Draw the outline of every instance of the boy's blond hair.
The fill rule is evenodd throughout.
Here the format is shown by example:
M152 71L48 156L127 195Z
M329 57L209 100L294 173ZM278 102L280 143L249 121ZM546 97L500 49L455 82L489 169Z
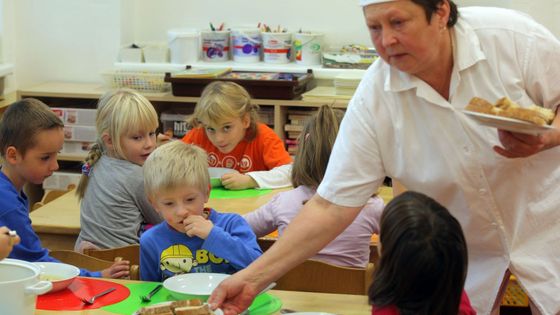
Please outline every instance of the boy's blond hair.
M208 170L207 154L204 150L194 145L186 144L181 141L172 141L159 147L151 153L143 166L145 191L148 197L152 198L160 192L175 189L179 187L195 187L205 194L209 191L210 180Z
M198 127L202 123L216 125L225 120L234 117L242 118L247 113L250 118L250 125L246 134L246 140L252 140L256 136L258 119L259 106L251 102L251 98L247 91L241 86L233 82L225 81L214 81L206 86L201 95L200 99L195 108L191 123L194 127Z
M96 141L86 158L85 163L88 168L92 168L99 159L107 150L102 139L103 135L107 133L111 139L115 156L121 159L125 159L124 153L121 143L121 137L139 131L152 130L156 130L158 126L158 116L152 104L142 95L136 91L131 89L122 88L105 93L99 100L96 115L96 124L97 136ZM89 179L89 175L85 174L81 177L76 193L80 199L84 196Z
M36 145L35 135L41 131L64 127L63 123L59 117L45 104L39 100L31 98L25 98L10 105L2 116L0 123L0 156L5 159L6 150L11 146L15 147L22 156L25 156L26 151Z

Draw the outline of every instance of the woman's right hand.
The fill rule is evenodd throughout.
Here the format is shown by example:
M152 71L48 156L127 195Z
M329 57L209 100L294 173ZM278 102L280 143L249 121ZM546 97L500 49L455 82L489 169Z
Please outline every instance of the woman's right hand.
M257 287L258 283L254 283L249 280L244 278L244 270L242 270L222 281L216 289L212 293L208 301L208 302L213 310L219 308L223 311L224 315L236 315L249 308L257 294L262 290Z
M13 248L13 246L19 243L21 238L17 235L13 236L9 235L10 229L4 226L0 228L0 260L5 258L8 257Z

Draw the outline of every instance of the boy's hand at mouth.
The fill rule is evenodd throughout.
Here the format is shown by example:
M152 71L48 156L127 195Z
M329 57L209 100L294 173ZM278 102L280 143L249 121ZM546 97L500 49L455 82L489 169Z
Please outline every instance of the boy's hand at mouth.
M190 215L182 221L185 226L185 230L186 234L190 237L196 236L202 239L206 239L210 233L213 226L213 222L209 220L202 216L198 215Z

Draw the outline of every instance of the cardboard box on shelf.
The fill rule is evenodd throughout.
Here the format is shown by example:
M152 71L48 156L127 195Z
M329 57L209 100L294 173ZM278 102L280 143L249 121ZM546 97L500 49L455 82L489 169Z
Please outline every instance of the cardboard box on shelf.
M43 190L67 190L69 185L73 184L77 186L82 175L78 173L66 172L62 171L58 171L53 173L50 177L46 178L43 183Z
M96 127L92 126L66 125L64 128L64 135L65 141L73 141L90 142L94 142L96 138Z
M91 126L95 126L96 113L95 109L66 108L61 108L55 107L56 108L51 108L53 112L59 116L65 125L74 125Z

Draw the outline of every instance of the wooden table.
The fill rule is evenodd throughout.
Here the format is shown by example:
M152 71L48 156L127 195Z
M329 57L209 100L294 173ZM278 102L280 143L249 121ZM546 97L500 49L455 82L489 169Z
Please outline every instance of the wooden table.
M30 213L33 228L40 237L43 246L51 250L69 249L73 249L75 242L80 231L80 208L78 200L73 189L62 196L42 206ZM267 203L276 193L291 189L289 188L273 190L269 193L255 197L226 199L210 199L206 206L214 208L220 212L245 214Z
M269 293L279 298L282 302L282 309L288 309L295 310L299 312L326 312L335 314L354 315L362 315L371 313L371 309L368 303L367 296L357 295L333 294L290 291L271 290ZM48 315L61 314L76 315L80 314L95 315L100 315L113 314L100 309L95 310L79 311L50 311L36 310L35 315ZM110 280L122 284L134 282L129 280ZM279 312L274 314L280 314Z

